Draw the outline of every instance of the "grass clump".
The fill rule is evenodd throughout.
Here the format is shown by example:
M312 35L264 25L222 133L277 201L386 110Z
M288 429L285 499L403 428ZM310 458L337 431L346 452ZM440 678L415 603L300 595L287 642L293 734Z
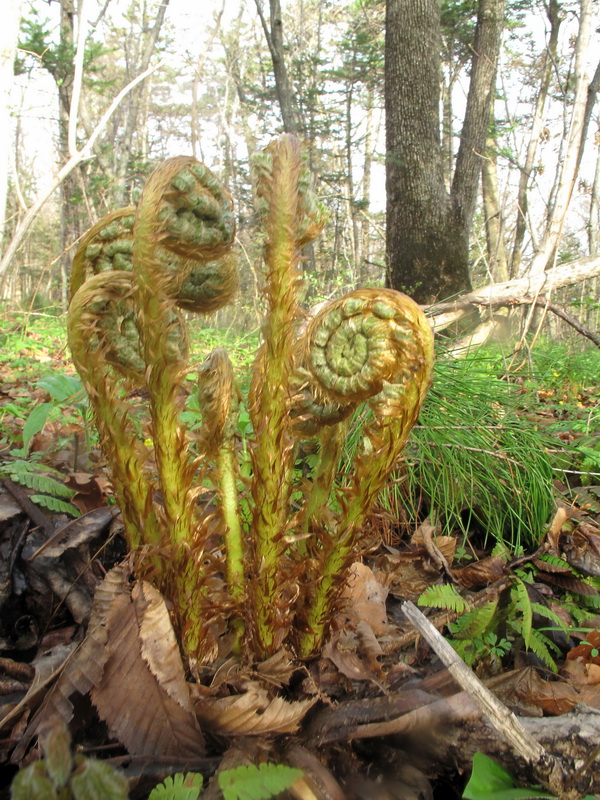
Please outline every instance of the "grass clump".
M439 522L444 533L459 532L466 536L476 533L482 546L490 539L505 543L515 550L538 545L554 507L552 466L546 448L550 442L521 411L518 390L506 381L498 379L494 369L494 360L481 352L459 360L439 355L434 368L434 381L404 454L404 459L379 498L380 505L399 521L412 528L427 516ZM351 441L352 446L359 442L362 420L359 416Z

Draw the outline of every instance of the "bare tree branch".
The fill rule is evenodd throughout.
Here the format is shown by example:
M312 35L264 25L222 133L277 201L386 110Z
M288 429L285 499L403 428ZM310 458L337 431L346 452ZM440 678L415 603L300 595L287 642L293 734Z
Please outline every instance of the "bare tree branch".
M59 171L52 182L46 189L39 193L34 203L30 206L17 228L0 263L0 294L4 285L6 274L14 256L34 221L46 202L65 179L80 163L92 157L95 143L116 110L130 91L161 66L163 62L159 62L136 77L119 92L105 112L82 149L76 152Z

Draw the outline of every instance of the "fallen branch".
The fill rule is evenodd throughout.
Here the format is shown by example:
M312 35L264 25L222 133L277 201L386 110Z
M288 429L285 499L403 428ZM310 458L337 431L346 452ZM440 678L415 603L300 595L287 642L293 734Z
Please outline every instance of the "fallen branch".
M575 317L558 305L545 300L537 299L535 305L546 308L565 321L581 334L592 341L596 346L600 347L600 337L586 327ZM528 302L526 299L524 303Z
M581 769L582 763L575 765L572 761L549 753L530 732L525 726L480 680L466 665L457 653L415 605L407 600L402 607L403 614L419 632L432 648L448 669L455 680L478 706L488 719L492 726L509 744L518 755L530 764L536 779L563 800L576 800L588 791L592 778L592 771L587 776Z
M557 288L577 283L600 275L600 256L588 256L548 270L540 275L523 277L499 284L491 284L459 297L454 301L438 303L424 308L431 321L436 332L445 329L475 307L497 308L503 306L517 305L537 302L541 294L546 294Z

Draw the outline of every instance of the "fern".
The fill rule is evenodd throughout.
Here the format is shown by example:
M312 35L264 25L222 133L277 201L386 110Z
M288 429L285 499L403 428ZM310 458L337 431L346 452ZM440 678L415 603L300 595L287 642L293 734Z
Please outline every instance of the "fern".
M552 554L547 553L537 557L539 561L544 562L552 566L562 567L563 569L572 571L572 566L565 560L557 556Z
M30 496L30 500L40 506L59 513L65 513L77 518L81 514L76 507L66 501L72 498L76 493L58 480L63 477L58 470L43 466L34 461L15 460L0 467L0 477L7 477L14 482L32 489L35 493Z
M55 496L69 499L73 497L75 492L53 478L40 472L11 472L9 476L14 482L24 485L37 492L41 492Z
M558 668L555 660L550 651L551 648L558 655L560 655L560 649L546 636L538 630L534 628L531 632L528 649L535 655L553 672L558 672Z
M472 640L450 640L450 643L454 649L467 666L472 667L477 659L480 655L476 647L476 643Z
M490 627L494 621L495 616L498 604L498 600L495 600L472 610L460 616L455 622L450 624L450 629L455 639L466 640L472 640L483 635Z
M157 785L150 793L148 800L197 800L200 794L203 782L203 776L198 773L188 773L186 774L178 773L172 777L167 777L163 783Z
M468 603L458 592L452 584L429 586L421 595L418 600L418 605L450 610L460 613L469 611L470 607Z
M519 632L523 639L526 648L529 650L532 633L533 611L525 583L520 579L515 577L515 583L514 588L516 596L515 609L521 612L522 617L519 623L516 623L519 629Z
M532 602L531 605L533 612L555 623L559 630L568 635L568 629L564 622L556 612L540 603Z
M30 500L38 505L58 513L64 513L76 517L80 516L79 510L71 504L57 498L47 495L34 494L30 496Z
M258 766L254 765L242 766L222 772L218 778L219 786L223 793L225 800L268 800L284 791L304 776L302 770L279 764L263 763Z

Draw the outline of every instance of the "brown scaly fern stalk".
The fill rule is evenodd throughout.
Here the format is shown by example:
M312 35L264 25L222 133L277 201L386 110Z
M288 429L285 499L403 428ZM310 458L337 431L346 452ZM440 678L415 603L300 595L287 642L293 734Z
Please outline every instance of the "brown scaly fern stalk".
M122 330L124 320L133 320L132 279L130 272L114 271L92 276L73 297L68 316L68 336L73 359L92 404L103 448L110 465L115 489L130 549L134 553L144 544L157 545L161 537L161 531L153 505L154 486L144 469L148 454L137 435L115 374L123 374L134 383L141 383L143 376L143 364L137 352L139 342L136 329L132 340Z
M317 565L313 575L314 589L307 601L299 644L300 655L307 656L318 651L338 605L348 568L355 557L362 525L406 443L428 389L433 361L433 337L429 323L419 308L410 298L394 290L367 289L356 291L327 305L310 322L304 341L304 366L310 376L309 385L314 396L322 403L345 408L366 401L372 412L372 419L363 429L363 446L355 461L353 474L338 492L339 516L329 527L315 519L314 502L308 529L314 534L309 542L311 561ZM322 453L330 473L332 457Z

